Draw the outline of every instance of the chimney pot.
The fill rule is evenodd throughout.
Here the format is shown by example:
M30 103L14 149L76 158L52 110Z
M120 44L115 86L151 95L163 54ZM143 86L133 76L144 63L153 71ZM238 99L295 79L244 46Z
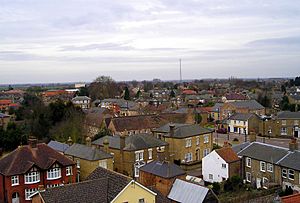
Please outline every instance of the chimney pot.
M297 139L293 137L293 139L292 137L289 143L289 150L292 151L298 150L298 144Z
M33 136L29 136L28 141L29 146L32 148L36 148L37 146L37 138Z

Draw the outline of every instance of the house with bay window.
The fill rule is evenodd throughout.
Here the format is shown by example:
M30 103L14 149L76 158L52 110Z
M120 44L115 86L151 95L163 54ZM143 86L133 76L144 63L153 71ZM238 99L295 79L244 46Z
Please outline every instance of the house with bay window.
M0 202L16 203L21 202L31 202L31 196L38 191L38 188L46 188L57 187L66 184L72 183L76 181L76 167L74 162L68 158L44 144L37 144L35 139L29 139L29 145L21 146L16 149L0 160Z

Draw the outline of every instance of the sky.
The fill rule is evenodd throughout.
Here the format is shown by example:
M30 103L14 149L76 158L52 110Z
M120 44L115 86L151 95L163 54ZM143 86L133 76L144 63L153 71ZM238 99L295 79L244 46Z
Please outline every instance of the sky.
M182 74L184 79L243 77L251 78L276 77L294 77L300 74L300 1L290 0L162 0L57 0L0 0L0 84L90 81L101 75L108 75L117 80L150 80L157 78L164 80L174 80L179 79L179 59L182 59Z

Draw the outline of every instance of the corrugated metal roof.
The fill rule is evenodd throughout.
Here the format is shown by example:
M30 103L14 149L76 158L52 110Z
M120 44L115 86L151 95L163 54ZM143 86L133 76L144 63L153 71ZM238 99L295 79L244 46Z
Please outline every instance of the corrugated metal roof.
M168 196L168 198L178 202L185 203L199 203L203 202L206 196L209 191L209 189L205 187L177 179L176 179Z

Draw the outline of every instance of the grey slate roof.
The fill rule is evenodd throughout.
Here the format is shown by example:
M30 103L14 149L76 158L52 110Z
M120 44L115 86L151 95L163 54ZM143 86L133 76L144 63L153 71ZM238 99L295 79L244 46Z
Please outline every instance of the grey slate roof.
M237 154L240 156L244 156L259 160L264 161L271 163L276 163L280 160L286 155L287 155L289 150L286 148L278 147L274 145L264 144L266 143L253 142L247 147L242 150Z
M122 150L131 151L152 148L157 147L164 146L168 145L168 143L156 138L151 134L147 134L145 133L143 134L136 134L128 136L125 139L125 148ZM106 136L94 141L93 144L103 146L103 140L108 139L110 148L120 149L120 138L119 134L114 136Z
M235 114L229 117L228 120L236 120L243 121L247 121L252 117L254 116L259 117L255 114L251 113L235 113Z
M282 111L284 112L280 112L277 114L277 118L280 119L299 119L300 121L300 112L294 112L286 111Z
M97 167L87 178L87 180L94 180L101 179L101 181L104 177L107 181L106 189L107 193L107 198L110 203L123 189L123 188L127 186L128 184L132 179L122 174L106 169L105 169L101 167ZM100 201L99 201L97 202L102 202Z
M250 142L246 142L232 146L232 149L237 153L238 153L249 145L250 145Z
M45 203L59 203L57 202L72 203L81 202L90 203L99 202L108 203L108 192L107 187L108 183L108 179L104 178L101 179L91 180L73 184L68 184L61 187L51 188L50 188L45 191L40 193Z
M158 161L153 161L140 168L140 170L149 173L165 178L171 178L182 175L186 174L179 166L173 163L162 161L164 162Z
M174 182L169 194L168 193L168 198L177 202L186 203L202 203L207 195L209 191L209 189L205 187L177 179Z
M212 111L215 112L220 112L221 111L221 107L225 104L223 103L214 103L216 104L212 107Z
M51 140L48 144L48 146L57 151L61 152L65 152L69 147L69 145L67 144L56 141Z
M177 138L184 138L193 136L198 135L210 133L214 132L212 131L214 130L207 129L195 124L187 124L175 123L172 125L175 125L174 133L174 137ZM170 123L164 125L159 128L155 129L154 132L156 132L169 133L164 136L170 136Z
M79 101L86 100L90 100L92 99L86 96L77 96L73 98L72 97L72 101Z
M85 145L75 143L71 146L65 151L65 155L73 156L76 157L87 160L93 161L106 159L113 158L113 156L99 149Z
M251 110L264 109L264 106L263 106L255 100L244 100L246 101L242 101L230 102L230 103L239 108L249 108Z
M299 151L295 151L293 152L289 152L289 154L283 159L278 162L278 165L300 171L300 153Z

